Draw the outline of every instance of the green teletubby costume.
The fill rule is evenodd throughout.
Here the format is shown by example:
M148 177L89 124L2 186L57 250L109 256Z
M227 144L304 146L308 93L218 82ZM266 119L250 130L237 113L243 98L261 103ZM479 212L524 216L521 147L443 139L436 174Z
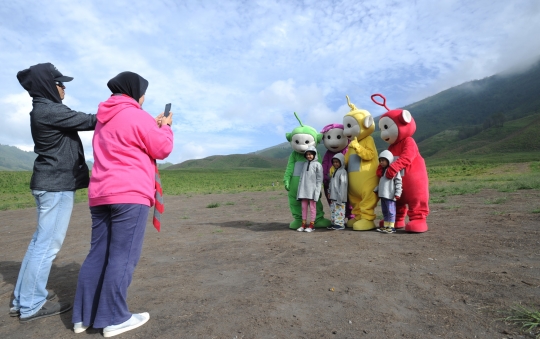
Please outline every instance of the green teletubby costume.
M306 160L304 154L309 146L315 147L322 139L323 134L319 133L313 128L309 126L304 126L298 117L296 113L294 114L301 126L296 128L290 133L286 133L286 138L291 144L293 151L289 157L287 167L284 176L284 184L288 194L289 206L294 220L290 223L289 227L296 230L302 225L302 210L301 201L297 201L297 194L301 171ZM331 226L330 220L324 218L324 213L321 198L316 203L316 213L315 228L321 228Z

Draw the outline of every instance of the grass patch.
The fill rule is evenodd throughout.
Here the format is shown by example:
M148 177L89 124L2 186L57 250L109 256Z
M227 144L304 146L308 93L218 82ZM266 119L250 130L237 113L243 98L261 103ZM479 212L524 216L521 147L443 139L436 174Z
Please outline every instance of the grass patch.
M534 210L530 213L535 213L536 214L540 213L540 208Z
M220 206L220 204L218 203L211 203L207 205L206 208L216 208Z
M443 197L431 197L430 199L430 203L436 203L434 204L441 203L445 203L446 201L447 200Z
M522 305L519 305L514 307L509 311L509 315L503 319L507 323L509 323L518 326L522 332L526 332L530 333L534 335L536 339L540 339L540 311L534 310L529 308Z
M235 205L235 202L227 202L224 204L230 206Z
M506 202L507 201L507 197L502 197L498 198L485 200L485 204L501 204Z

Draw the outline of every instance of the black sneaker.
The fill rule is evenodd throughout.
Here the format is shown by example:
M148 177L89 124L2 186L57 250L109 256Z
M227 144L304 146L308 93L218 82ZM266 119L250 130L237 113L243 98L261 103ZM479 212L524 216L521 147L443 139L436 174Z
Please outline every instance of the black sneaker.
M13 306L10 310L9 315L12 317L16 317L20 316L20 309L15 309ZM56 297L56 293L55 293L52 291L48 290L48 293L46 297L46 300L51 301L49 300L54 300Z
M31 316L24 318L20 317L19 319L20 323L24 323L38 319L47 317L63 313L69 311L72 307L71 303L63 302L56 302L46 301L40 310Z
M332 228L332 230L343 230L346 228L343 226L334 225Z

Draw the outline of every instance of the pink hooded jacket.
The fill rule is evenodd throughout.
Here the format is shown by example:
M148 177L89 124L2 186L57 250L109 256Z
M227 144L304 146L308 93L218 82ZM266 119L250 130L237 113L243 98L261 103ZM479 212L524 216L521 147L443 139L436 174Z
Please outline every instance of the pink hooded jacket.
M144 111L134 99L124 95L112 95L108 100L99 104L97 115L97 123L93 139L93 145L94 163L88 191L90 206L125 203L143 204L149 206L154 206L155 184L155 159L164 159L170 154L173 148L173 134L171 128L167 125L158 127L154 118Z

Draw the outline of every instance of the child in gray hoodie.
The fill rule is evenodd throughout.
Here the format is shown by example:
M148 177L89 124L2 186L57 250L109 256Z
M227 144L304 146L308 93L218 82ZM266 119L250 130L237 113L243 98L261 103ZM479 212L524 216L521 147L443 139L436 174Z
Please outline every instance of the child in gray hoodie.
M321 188L323 180L323 171L322 166L318 161L316 148L313 146L309 146L304 155L307 161L303 165L297 192L297 200L301 200L302 204L302 226L296 230L299 231L312 232L315 230L314 226L316 215L316 202L318 201L321 194ZM308 209L308 205L310 212L311 218L309 226L306 226L306 222Z
M336 153L332 159L332 167L329 174L330 178L329 188L327 193L330 201L331 217L331 225L327 229L338 230L345 230L345 226L344 223L348 189L348 178L347 173L344 167L344 155L341 153Z
M386 150L380 153L379 158L379 166L377 170L377 175L380 179L379 184L374 190L379 196L381 203L381 207L384 218L384 226L378 228L377 231L385 233L395 233L394 222L395 224L396 210L396 202L400 197L402 193L402 181L400 172L398 172L394 178L390 179L386 178L385 173L388 167L394 160L393 154L390 151Z

